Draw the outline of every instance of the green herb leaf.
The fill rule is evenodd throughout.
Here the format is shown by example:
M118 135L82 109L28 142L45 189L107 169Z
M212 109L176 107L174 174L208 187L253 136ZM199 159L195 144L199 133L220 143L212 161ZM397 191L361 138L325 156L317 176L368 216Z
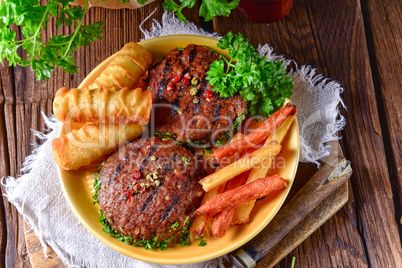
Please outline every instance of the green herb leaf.
M201 242L197 245L200 246L206 246L207 244L207 240L203 239L205 237L203 236L200 237L202 238L196 239L196 241L200 241Z
M199 11L199 15L203 17L204 17L205 21L213 20L212 19L213 17L218 16L223 16L228 17L233 9L237 7L240 2L240 0L234 0L230 2L226 0L203 0L200 7Z
M293 255L291 263L291 267L289 268L294 268L295 267L295 263L296 257L294 256Z
M178 226L179 228L179 223L178 222L174 223L171 227L171 229L176 230L177 230Z
M82 25L83 20L88 6L88 0L85 3L84 7L78 6L74 7L70 7L69 3L74 1L66 0L51 0L47 1L46 5L41 5L40 1L28 0L3 0L0 6L0 58L8 60L10 65L17 66L30 66L35 73L36 79L44 80L49 78L56 67L60 68L64 71L71 73L76 73L78 69L73 58L73 53L78 47L87 46L98 39L101 39L103 22L99 22L89 25ZM67 36L61 35L54 36L47 41L42 41L43 37L42 32L46 30L46 24L52 17L57 17L56 26L60 28L64 25L68 27L75 26L74 32ZM17 37L16 32L10 30L10 26L14 24L20 26L21 32L20 38Z
M227 97L232 96L237 93L248 103L248 112L251 114L257 114L265 116L269 116L275 111L279 109L286 99L291 97L293 86L293 79L287 75L285 66L279 61L269 61L264 57L260 58L254 47L249 42L249 40L239 33L235 35L230 32L220 39L217 46L222 49L227 49L231 58L230 61L223 57L210 65L207 78L210 84L214 86L213 90L219 93L221 97Z
M184 165L191 165L191 163L187 161L189 160L184 156L180 159L184 162Z
M126 244L147 249L155 250L156 249L164 250L175 236L173 235L169 236L166 240L159 240L160 237L155 237L147 239L144 239L136 241L131 237L127 236L123 236L120 232L112 228L109 222L113 223L113 220L111 219L108 220L102 210L100 208L99 212L99 219L100 223L104 226L103 231L108 235L112 237L116 238L120 241ZM94 200L94 204L99 203L98 200L99 191L101 187L101 182L99 178L100 169L102 165L99 165L98 172L93 175L95 180L94 185L95 193L92 197ZM180 223L175 223L172 227L176 230ZM188 224L186 224L184 228L187 228ZM189 229L186 229L187 234ZM179 232L184 232L183 230Z
M202 0L199 11L199 16L204 17L205 21L209 21L216 16L224 16L228 17L232 10L238 6L240 0L234 0L230 1L224 0ZM175 12L175 14L182 22L187 22L187 18L183 15L182 10L187 7L188 8L193 8L197 0L178 0L179 4L174 0L165 0L163 4L163 8L171 12Z

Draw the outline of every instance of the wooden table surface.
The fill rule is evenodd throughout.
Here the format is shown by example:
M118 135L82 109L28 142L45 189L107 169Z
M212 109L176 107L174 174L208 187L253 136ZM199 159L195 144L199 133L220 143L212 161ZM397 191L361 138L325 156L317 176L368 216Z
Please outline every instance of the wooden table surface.
M290 267L291 256L296 256L296 267L401 267L402 260L401 241L402 171L402 93L402 0L325 0L295 0L294 5L288 16L277 22L269 24L256 24L246 20L235 10L228 18L215 18L211 25L213 31L224 34L230 31L243 33L254 45L269 43L277 53L296 60L299 65L310 64L327 77L341 82L344 88L343 98L347 109L341 110L348 123L342 133L342 145L346 158L352 161L353 174L351 178L348 204L283 260L278 267ZM71 75L56 70L48 81L42 82L35 80L33 72L29 68L1 66L0 95L0 177L21 175L20 169L24 160L34 149L33 143L39 142L31 130L45 130L41 111L50 116L52 109L52 100L57 89L63 86L76 87L91 70L107 57L121 48L125 43L143 38L138 26L155 8L159 7L153 17L160 22L163 11L159 1L137 10L108 10L101 8L91 8L86 17L86 23L102 20L105 24L105 38L75 52L80 73ZM0 241L2 267L31 267L25 242L23 219L4 196L0 200L0 216L1 226ZM48 24L47 35L67 33L72 29L59 30L52 22ZM186 16L200 26L201 22L195 10L185 12ZM147 21L142 27L149 29L152 21ZM3 185L0 192L5 193Z

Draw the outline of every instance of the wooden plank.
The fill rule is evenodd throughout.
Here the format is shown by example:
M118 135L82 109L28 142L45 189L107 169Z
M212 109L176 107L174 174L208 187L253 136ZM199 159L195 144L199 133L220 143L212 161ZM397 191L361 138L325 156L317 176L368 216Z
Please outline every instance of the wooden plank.
M6 142L7 140L7 136L5 124L4 108L5 100L4 92L3 87L3 80L2 76L4 67L0 67L0 109L0 133L1 131L0 140L0 176L7 174L9 174L9 167L7 146ZM0 198L0 243L1 255L3 256L5 253L6 245L7 247L6 224L5 208L3 198ZM0 194L3 195L3 190L4 189L0 188ZM3 259L0 261L3 263Z
M357 27L362 27L362 20L357 18L361 15L360 7L357 1L337 1L329 3L318 1L295 1L292 11L282 20L268 25L256 24L243 19L237 12L231 13L230 20L218 19L214 22L215 30L224 34L230 31L236 32L240 31L250 39L254 45L268 43L275 48L276 54L283 54L290 58L295 59L298 64L310 64L328 77L335 77L339 80L347 82L350 78L350 61L344 66L331 73L326 67L339 66L338 58L348 58L355 53L344 47L347 44L351 44L365 34L362 28L358 31L359 36L354 35ZM331 266L331 259L334 253L334 248L322 245L340 245L335 252L345 252L338 263L359 263L367 258L363 240L359 232L355 206L349 202L345 209L350 217L347 221L338 213L329 221L341 223L335 229L340 233L347 231L349 235L335 236L336 232L326 230L324 225L292 253L303 267L326 267ZM329 35L333 34L332 38L343 33L346 35L331 41L332 46L320 43L324 40L328 43ZM277 267L290 267L289 256L277 266ZM370 84L370 78L363 75L356 78ZM365 57L360 56L353 61L365 61ZM359 44L364 50L365 42ZM348 154L347 159L355 160ZM346 27L340 27L340 21ZM317 246L317 241L321 242L321 246ZM337 40L348 40L341 43ZM353 190L350 194L353 201ZM355 172L355 163L352 168Z
M67 74L58 69L54 71L50 80L42 82L35 80L34 73L28 68L19 67L13 68L2 67L2 86L0 108L4 108L4 114L0 113L4 125L1 142L4 146L0 147L3 158L0 165L0 177L7 176L17 176L21 174L19 171L26 156L30 154L33 148L31 144L35 142L41 142L32 134L31 129L44 130L44 120L39 112L43 111L49 116L52 111L52 100L57 89L63 86L70 88L77 86L89 72L107 57L121 48L128 41L139 41L142 35L137 25L161 3L153 3L138 10L125 9L112 11L101 8L93 8L89 10L85 20L86 24L101 20L106 23L104 41L99 41L89 47L78 49L75 53L79 67L79 73L74 75ZM3 259L6 267L31 267L27 254L24 236L23 220L14 207L4 199L1 215L5 215L5 220L1 218L2 226L6 227L7 238L1 235L2 241L1 248ZM58 29L55 25L55 19L50 19L44 39L57 34L69 34L73 28ZM163 11L160 6L154 16L160 21ZM184 11L189 18L198 21L197 16L189 11ZM153 20L149 20L144 24L144 28L149 29Z
M30 262L34 268L45 268L49 267L54 268L62 268L66 267L61 260L53 250L49 247L46 253L48 257L45 257L44 250L40 242L38 237L34 233L33 229L31 229L27 223L24 224L25 236L28 250Z
M348 110L344 114L348 123L343 133L346 158L353 160L352 165L354 172L351 179L354 197L357 203L356 212L359 223L357 227L363 239L369 265L376 267L397 267L402 261L401 243L397 226L395 220L395 213L382 136L369 61L360 2L356 1L348 1L338 5L334 2L306 1L306 8L311 19L316 27L313 31L320 43L322 51L320 54L326 64L323 72L329 77L339 77L345 89L343 96ZM343 18L332 19L340 13ZM339 27L343 28L340 32Z
M384 141L386 148L387 158L389 160L391 178L393 181L394 196L399 200L399 211L402 206L402 157L401 153L402 149L402 96L401 92L402 86L402 2L397 0L383 1L371 1L361 2L367 10L367 26L370 33L368 36L369 52L373 54L371 60L377 96L377 101L379 101L380 117L384 134ZM400 210L397 218L402 224L401 214Z
M323 1L296 0L293 9L285 19L269 25L259 25L246 21L235 11L230 17L214 20L214 29L223 33L228 31L241 32L252 38L254 44L269 42L277 48L277 53L284 54L302 64L310 64L316 67L327 76L341 81L345 87L344 97L348 108L347 117L349 125L343 134L347 151L347 158L354 160L353 167L355 174L352 178L351 202L310 237L279 265L288 268L291 255L296 256L296 263L304 267L353 266L364 266L366 262L374 266L393 267L400 258L400 242L394 218L394 210L383 141L389 139L394 159L400 151L400 141L395 134L400 132L400 122L394 119L400 117L400 112L388 111L386 127L390 131L382 136L377 111L385 108L398 111L395 107L399 101L397 91L388 92L389 85L396 76L390 78L383 74L381 81L381 94L384 98L384 107L377 107L368 58L359 1ZM0 176L11 174L15 176L24 156L32 149L28 144L34 141L28 129L28 121L38 121L36 125L39 129L44 125L39 113L44 106L48 115L51 111L51 101L54 93L60 86L75 87L85 75L108 55L106 51L112 52L110 47L120 47L125 41L137 41L141 34L137 31L139 22L138 16L144 19L156 6L160 6L154 17L160 21L162 10L159 3L153 3L138 11L128 11L110 12L99 8L90 10L86 22L102 20L108 24L105 39L77 52L81 73L72 76L56 70L50 81L44 83L48 91L41 91L39 104L35 92L24 96L35 102L18 108L18 118L10 70L2 68L2 86L4 90L4 114L2 118L7 134L1 138L9 145L2 150L8 154L0 163ZM386 44L390 30L395 37L395 31L402 29L397 23L401 21L394 5L398 1L394 0L386 4L370 2L372 13L381 8L380 14L391 17L388 22L391 26L384 26L383 17L370 17L372 23L379 22L380 26L372 26L377 35L376 52L379 46L387 46L377 55L377 59L384 57L384 64L397 59L387 57L394 54L385 55L387 49L392 50L392 44ZM18 246L22 239L18 234L22 221L15 217L16 211L10 204L4 202L9 243L7 250L2 243L3 259L7 267L24 267L25 263L23 247ZM17 137L24 137L24 152L18 154L16 148L9 152L9 148L15 148ZM401 174L397 164L392 164L391 174ZM68 33L66 29L59 30L55 26L50 33ZM16 126L18 120L24 123L27 132ZM395 48L400 49L400 39L395 39ZM192 12L191 20L198 20L196 12ZM148 21L144 26L148 30L152 22ZM379 63L379 73L385 67ZM33 80L26 78L24 86ZM401 53L398 49L398 56L399 60ZM35 114L30 117L27 113ZM385 97L390 94L392 98Z
M348 200L348 182L347 182L324 200L293 229L274 247L262 261L257 264L257 267L273 267L314 232L323 224L328 220L346 204ZM298 267L304 267L306 266L298 265ZM290 268L290 265L286 266Z

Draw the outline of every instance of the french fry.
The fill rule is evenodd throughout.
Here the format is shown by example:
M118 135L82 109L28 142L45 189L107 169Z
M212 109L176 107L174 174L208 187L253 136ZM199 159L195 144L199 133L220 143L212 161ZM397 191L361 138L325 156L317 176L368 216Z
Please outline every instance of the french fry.
M59 167L66 170L75 170L81 167L89 164L115 151L124 144L132 141L140 136L143 130L143 127L139 125L100 125L90 124L82 126L79 130L73 130L67 134L63 134L52 141L52 152L55 160Z
M257 150L233 163L220 170L213 173L199 181L205 191L208 191L221 184L248 170L261 163L267 158L271 158L278 154L281 149L281 145L274 140L264 147Z
M213 237L217 237L219 238L224 236L231 225L231 220L233 216L234 212L234 209L226 209L216 214L214 220L212 224L212 233Z
M209 214L202 214L196 216L191 226L190 231L196 235L197 236L201 236L208 225L208 221L212 219L211 218ZM221 185L216 187L209 191L205 193L201 204L203 204L208 200L214 197L218 194L222 192L225 187L225 185ZM230 142L233 142L244 137L244 134L243 134L239 132L235 134ZM222 169L219 166L217 170Z
M263 197L276 190L285 189L288 185L287 181L280 177L276 175L265 178L261 178L249 184L241 186L235 189L222 193L209 200L203 205L198 208L195 212L197 214L208 213L215 214L222 211L226 209L231 209L241 205L249 202L249 201L258 199Z
M212 225L212 235L215 237L222 237L225 235L231 224L231 220L233 216L234 212L234 209L227 209L223 211L216 214ZM249 172L244 172L226 183L225 191L229 191L241 186L245 184L249 175Z
M255 203L255 200L250 201L250 202L235 208L231 223L232 225L237 224L241 224L245 223L249 221L249 216ZM281 125L272 132L264 144L268 144L274 140L281 144L288 131L296 116L297 115L292 115L287 118ZM254 168L251 172L246 183L252 182L260 178L266 177L267 174L270 167L269 159L266 159L264 163L258 167Z
M213 155L213 159L216 163L220 163L224 157L229 157L239 151L239 150L244 151L249 148L254 146L264 141L270 135L273 130L279 126L291 115L295 115L297 112L296 106L291 104L292 103L287 103L285 106L276 112L271 116L259 127L252 133L244 137L244 138L233 143L230 143L219 149L215 151Z
M53 109L55 116L58 120L63 122L70 121L81 123L87 122L96 124L99 123L106 123L139 124L144 125L148 123L152 105L152 93L148 90L144 91L140 88L133 90L125 88L118 91L103 89L96 89L92 90L86 89L72 89L60 88L57 92L53 104Z
M206 213L205 214L201 214L196 216L189 230L197 236L201 236L206 228L209 216L209 215L210 214ZM202 201L201 204L203 204L217 195L218 193L219 186L214 188L210 191L205 193Z

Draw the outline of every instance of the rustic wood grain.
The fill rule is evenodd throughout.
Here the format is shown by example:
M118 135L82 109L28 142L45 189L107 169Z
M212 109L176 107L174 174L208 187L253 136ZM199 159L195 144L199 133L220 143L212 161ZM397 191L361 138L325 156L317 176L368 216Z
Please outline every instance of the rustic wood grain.
M255 45L267 42L276 49L277 53L294 59L300 64L309 64L316 67L328 77L333 77L341 81L345 87L345 91L352 91L351 79L354 83L373 86L370 74L370 67L365 56L357 52L366 51L364 37L364 32L359 2L355 1L342 2L296 1L294 7L286 18L270 25L259 25L245 20L237 14L233 13L229 22L221 19L213 25L223 34L229 31L241 31L247 35ZM347 265L349 263L361 263L360 260L368 260L364 238L360 235L358 210L361 207L348 204L346 213L351 217L346 221L336 213L333 221L343 223L336 228L350 231L348 235L338 236L336 232L321 228L292 253L303 267L337 267L338 263ZM360 157L347 155L346 159L351 159L353 163L353 171L358 172L354 167L366 164L361 162ZM387 211L391 214L383 220L395 223L393 216L394 212L391 206ZM388 257L379 257L374 249L370 253L375 258L385 259L392 258L392 253L384 254ZM332 261L333 254L343 251L342 260L337 259L339 263ZM278 265L285 268L290 266L289 256ZM360 73L358 64L362 64L369 69L364 73ZM386 169L386 164L383 157L378 165ZM385 175L384 180L385 185L389 185L389 178ZM360 140L356 138L352 140L360 147ZM339 245L335 253L334 247L326 245ZM372 147L366 146L366 150L376 150ZM395 239L392 243L396 246L399 239ZM354 45L354 47L344 48L348 45ZM311 252L311 247L318 248ZM378 145L383 152L380 141ZM380 234L385 237L387 233ZM359 152L355 147L355 153ZM370 202L368 199L363 202Z
M402 261L401 241L395 218L395 213L387 164L375 95L375 91L372 79L362 14L359 2L349 1L338 5L334 2L306 1L306 8L311 19L316 27L313 31L319 42L323 53L319 53L325 63L324 74L329 77L340 77L345 89L343 96L348 110L344 113L348 123L343 133L343 141L346 157L353 160L352 165L354 172L351 179L353 194L356 201L356 213L358 221L358 230L363 240L369 265L376 267L398 267ZM334 16L343 13L344 19L333 20ZM341 26L343 30L339 30Z
M382 121L382 129L384 133L384 142L385 146L389 151L389 168L390 176L393 181L394 194L399 201L398 205L399 211L397 218L402 225L401 211L402 205L402 136L401 132L402 126L402 96L401 92L402 88L402 80L400 75L394 75L402 73L402 1L392 0L386 2L378 1L365 1L362 3L367 10L367 25L369 32L368 38L369 50L375 56L370 59L373 71L374 80L376 88L377 99L380 111L379 114Z
M32 267L37 268L43 268L47 267L58 268L66 267L61 260L53 250L49 246L45 256L44 250L38 238L28 224L25 222L24 224L25 236L27 247L29 254L29 259Z
M297 246L300 244L309 236L314 232L324 223L328 220L348 202L348 181L338 189L326 198L292 230L270 251L264 259L257 264L257 268L262 267L273 267L287 255ZM300 265L299 265L296 267L305 267Z
M401 243L397 226L391 188L377 106L366 44L366 40L360 8L360 2L349 1L337 6L334 2L325 3L319 2L305 2L310 17L319 22L314 32L320 42L325 66L324 73L329 77L342 77L342 83L345 89L344 94L345 103L348 109L345 114L348 124L343 132L343 141L346 158L354 160L352 167L355 172L351 179L354 197L357 203L356 212L359 222L358 229L363 239L369 264L374 267L398 267L402 261ZM344 13L343 30L339 31L340 24L331 19L334 15ZM328 13L322 11L328 9ZM340 44L334 47L335 43Z

